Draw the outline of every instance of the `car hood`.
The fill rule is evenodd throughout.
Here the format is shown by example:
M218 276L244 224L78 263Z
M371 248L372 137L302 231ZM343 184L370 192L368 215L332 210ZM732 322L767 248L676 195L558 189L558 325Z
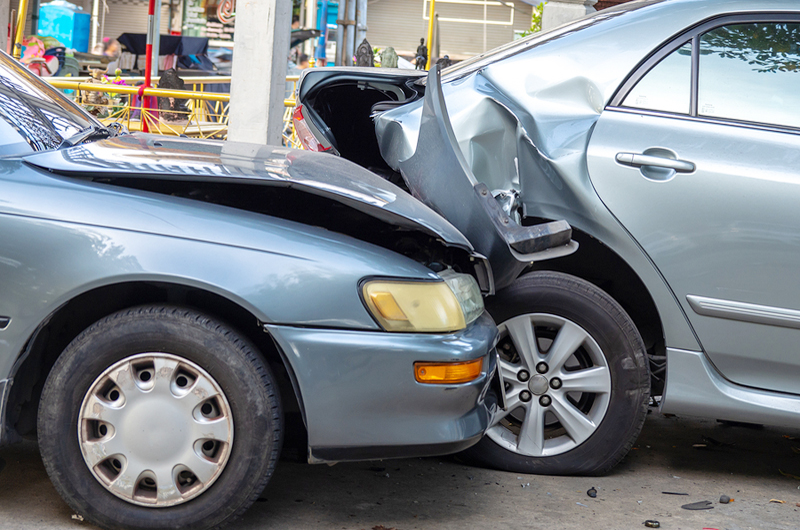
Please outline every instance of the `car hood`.
M37 153L24 158L26 163L62 176L90 179L107 176L116 179L175 180L246 184L292 188L334 200L380 220L405 229L421 231L440 239L448 245L474 252L472 245L453 225L418 200L379 176L346 160L326 154L246 143L188 139L135 133L59 150Z

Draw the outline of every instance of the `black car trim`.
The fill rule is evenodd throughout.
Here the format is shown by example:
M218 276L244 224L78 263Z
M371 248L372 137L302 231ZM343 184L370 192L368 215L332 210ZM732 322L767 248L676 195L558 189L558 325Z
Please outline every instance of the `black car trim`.
M629 107L621 107L607 106L605 110L633 114L675 119L717 125L722 125L747 129L800 135L800 128L765 123L753 122L715 117L693 116L686 114L673 113L662 111L658 111L647 109L640 109Z

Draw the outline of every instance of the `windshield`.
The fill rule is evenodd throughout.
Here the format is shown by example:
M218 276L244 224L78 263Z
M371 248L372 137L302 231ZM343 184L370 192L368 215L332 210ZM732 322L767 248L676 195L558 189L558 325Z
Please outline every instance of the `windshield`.
M597 12L550 30L533 34L527 37L507 43L489 51L456 64L443 70L443 81L451 81L468 75L490 64L525 51L541 44L558 39L615 18L628 12L661 2L666 0L641 0L624 4Z
M5 155L58 148L62 141L91 126L103 127L100 123L5 53L0 52L0 115L9 127L0 127L0 153ZM19 148L27 143L27 149ZM20 137L25 141L21 145Z

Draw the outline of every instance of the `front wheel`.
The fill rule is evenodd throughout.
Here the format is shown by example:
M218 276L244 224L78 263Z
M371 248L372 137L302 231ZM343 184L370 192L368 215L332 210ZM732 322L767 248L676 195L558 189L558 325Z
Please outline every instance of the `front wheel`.
M83 332L63 352L48 377L41 399L38 422L38 438L43 461L56 489L75 511L101 527L112 529L198 529L215 528L241 514L260 494L275 468L281 444L282 420L278 391L270 371L250 344L224 325L192 310L154 306L126 310L102 319Z
M500 334L498 349L508 408L499 414L481 442L463 454L477 464L520 473L567 475L596 475L606 473L625 456L637 438L645 419L649 394L649 376L643 342L631 319L611 297L590 283L566 274L541 271L525 275L487 302L487 308L499 324Z

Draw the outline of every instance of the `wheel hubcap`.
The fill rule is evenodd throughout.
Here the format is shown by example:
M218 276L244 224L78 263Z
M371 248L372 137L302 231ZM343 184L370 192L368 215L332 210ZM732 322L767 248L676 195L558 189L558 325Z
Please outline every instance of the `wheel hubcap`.
M171 506L185 502L203 493L218 477L227 463L233 438L233 423L230 407L220 387L210 375L193 362L166 353L145 353L126 358L112 365L92 383L84 399L79 413L78 436L83 458L97 480L114 495L134 504L159 507Z
M517 316L500 324L500 368L505 385L507 409L496 416L487 434L494 442L511 451L528 456L537 457L553 456L570 451L588 439L599 426L607 411L611 393L611 375L605 356L596 341L582 327L560 316L537 313ZM531 400L531 394L538 397Z

